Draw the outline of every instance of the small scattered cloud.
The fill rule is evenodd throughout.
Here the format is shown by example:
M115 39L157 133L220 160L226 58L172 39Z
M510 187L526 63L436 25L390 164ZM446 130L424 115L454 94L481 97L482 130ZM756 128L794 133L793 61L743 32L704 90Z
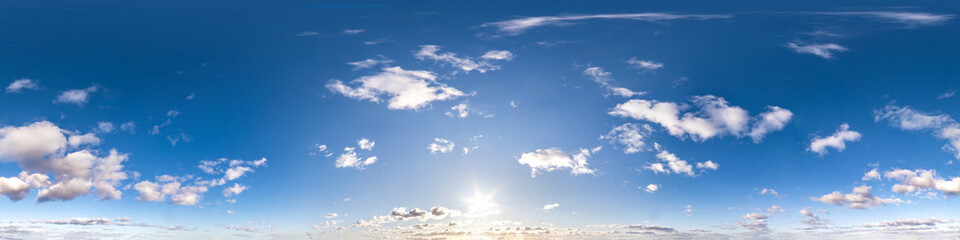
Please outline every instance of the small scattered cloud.
M518 161L521 164L530 166L531 170L531 177L535 177L539 172L550 172L562 169L570 169L571 175L594 174L596 170L588 168L588 158L594 153L600 150L600 147L592 149L581 148L580 151L574 154L569 154L557 148L539 149L532 152L522 154Z
M429 149L432 154L436 154L437 152L444 153L452 152L455 146L453 142L446 139L440 138L435 138L433 143L432 143L426 148Z
M849 50L847 48L837 44L832 43L822 44L811 44L801 45L801 43L795 42L791 42L787 44L787 47L791 49L797 53L804 54L810 54L815 55L821 57L825 59L833 59L835 54L841 52L845 52Z
M633 68L642 69L646 71L653 71L664 67L664 64L662 63L649 60L642 60L635 58L637 57L633 57L626 62Z
M657 191L660 187L660 185L656 184L650 184L644 187L638 187L648 193L653 193Z
M851 209L865 209L890 204L895 204L904 203L903 200L896 198L883 198L872 195L871 190L872 187L863 185L865 186L859 186L854 188L852 193L845 194L838 191L835 191L829 194L819 197L810 197L811 200L819 202L841 206L847 206Z
M362 33L366 31L365 29L345 29L344 31L343 29L343 34L348 35L354 35Z
M459 71L466 73L473 71L484 73L488 71L499 70L500 66L496 65L491 62L480 60L475 60L469 57L459 57L454 53L450 52L438 53L441 49L441 46L431 45L422 45L420 50L413 55L418 59L423 60L431 60L449 65L460 70L453 72L455 73ZM495 50L488 52L481 57L482 59L491 60L510 60L513 58L513 54L508 51L502 50Z
M24 90L35 90L39 89L39 87L36 82L35 80L23 78L24 79L20 79L16 80L9 85L6 89L6 93L19 93Z
M99 87L97 85L82 89L77 89L69 90L61 92L58 96L54 101L54 103L59 103L74 104L81 107L88 103L90 94L98 91Z
M361 77L351 82L360 86L352 87L338 80L331 80L326 86L331 92L338 93L350 98L361 100L367 100L377 103L384 101L381 97L388 96L388 108L394 110L417 110L425 107L432 102L449 100L468 95L461 91L436 81L436 76L433 72L413 70L406 70L398 67L383 68L383 72L374 75Z
M545 205L540 209L544 211L549 211L556 208L560 206L558 203L552 203L554 204L549 204Z
M845 123L840 125L840 126L834 134L826 137L814 137L811 142L808 151L817 153L821 156L825 155L828 151L827 148L833 148L840 152L844 150L846 146L846 142L850 142L859 141L861 137L860 133L856 131L850 130L850 126Z
M724 98L711 95L704 96L694 96L691 101L700 111L688 112L681 115L681 111L690 108L673 102L661 102L654 100L633 99L618 105L607 114L615 116L627 117L656 123L667 129L670 134L679 138L689 137L695 141L703 141L717 136L730 135L741 137L750 136L756 144L761 142L765 136L772 132L782 130L793 116L792 112L786 109L775 106L768 106L767 111L752 118L747 111L737 106L731 106Z

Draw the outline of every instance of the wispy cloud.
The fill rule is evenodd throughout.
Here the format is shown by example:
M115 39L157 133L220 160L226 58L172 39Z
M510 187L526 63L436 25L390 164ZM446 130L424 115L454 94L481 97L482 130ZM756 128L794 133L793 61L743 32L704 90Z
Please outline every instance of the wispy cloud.
M819 56L825 59L832 59L835 53L848 51L849 49L837 44L832 43L824 44L812 44L802 45L795 42L787 43L787 47L793 50L797 53L806 54L811 54Z
M480 26L487 27L493 27L508 35L520 35L531 29L546 26L565 26L577 21L600 19L621 19L643 21L651 22L667 20L701 20L727 18L731 18L731 15L693 15L660 13L632 13L630 14L606 14L584 15L549 16L529 17L497 22L486 23Z
M940 14L917 12L898 12L876 11L851 11L849 12L817 12L813 14L844 16L849 16L869 18L889 22L901 24L907 27L911 27L937 25L944 23L955 17L951 14Z

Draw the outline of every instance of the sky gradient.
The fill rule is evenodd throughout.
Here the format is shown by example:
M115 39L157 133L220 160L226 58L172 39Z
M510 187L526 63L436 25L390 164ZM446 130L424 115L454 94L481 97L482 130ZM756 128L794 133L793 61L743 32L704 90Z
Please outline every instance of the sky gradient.
M960 32L956 17L960 4L952 1L902 2L890 1L736 2L477 2L417 1L405 2L239 1L6 1L0 7L0 59L0 199L0 239L244 239L839 239L939 239L960 237L960 208L955 207L960 181Z

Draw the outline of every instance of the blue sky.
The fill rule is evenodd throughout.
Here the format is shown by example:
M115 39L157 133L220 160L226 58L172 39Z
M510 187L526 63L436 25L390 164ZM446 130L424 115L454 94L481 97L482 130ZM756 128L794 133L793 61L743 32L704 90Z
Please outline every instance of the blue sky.
M960 192L960 95L960 35L955 2L833 1L784 3L644 2L390 2L250 1L212 2L12 1L0 3L1 22L0 50L0 195L0 237L35 239L75 236L90 238L318 239L395 238L493 239L498 238L567 239L705 238L710 239L955 238L960 221L954 199Z

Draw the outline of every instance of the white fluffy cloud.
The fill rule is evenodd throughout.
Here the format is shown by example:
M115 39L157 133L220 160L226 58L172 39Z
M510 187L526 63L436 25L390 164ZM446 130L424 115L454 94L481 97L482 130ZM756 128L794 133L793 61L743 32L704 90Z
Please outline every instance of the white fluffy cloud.
M78 89L68 90L61 93L54 101L56 103L63 103L74 104L80 106L85 105L88 101L89 95L99 90L97 86L92 86L84 89Z
M514 56L511 52L504 50L492 50L487 52L480 58L494 60L507 60L507 61L511 60L515 57Z
M660 185L656 184L650 184L645 187L640 187L640 189L641 189L648 193L653 193L657 191L660 187Z
M558 203L552 203L554 204L549 204L545 205L541 208L542 210L547 211L554 209L560 206Z
M447 153L453 151L455 144L452 142L446 139L440 138L435 138L433 143L432 143L426 148L429 149L431 153L435 154L438 152L443 153Z
M787 47L791 49L797 53L806 54L810 54L815 55L821 57L825 59L832 59L835 53L848 51L849 49L837 44L832 43L824 44L814 44L800 45L800 43L794 42L787 43Z
M360 149L367 150L372 150L375 145L375 142L371 140L364 138L363 138L359 140L358 141L357 143L360 148Z
M660 152L655 156L663 163L651 163L644 167L646 169L651 170L656 173L663 173L670 174L668 173L683 174L689 176L696 176L696 174L693 170L693 165L689 164L686 160L679 159L675 154L669 152L656 142L653 147ZM696 163L696 167L702 171L711 170L718 170L719 164L711 161L702 162Z
M862 178L863 181L872 180L881 180L881 176L877 169L872 169L872 170L864 174L864 175Z
M378 160L376 156L368 157L365 159L361 159L355 151L355 148L351 147L345 147L343 153L336 159L335 166L338 168L344 168L351 167L361 169L366 166L374 163Z
M896 180L901 182L892 186L892 191L903 194L910 193L932 189L939 190L944 194L953 196L960 195L960 177L946 178L942 177L934 170L916 169L918 170L893 169L883 173L884 178Z
M894 127L898 127L904 130L914 131L919 130L932 130L935 137L946 140L949 142L942 147L945 151L953 152L956 159L960 159L960 124L949 116L945 114L930 114L918 111L908 106L901 107L891 104L880 110L875 111L875 121L888 120Z
M710 95L692 97L692 103L700 109L695 112L688 112L681 115L681 111L687 107L671 102L660 102L653 100L634 99L617 105L609 114L614 116L629 117L639 120L649 121L658 124L667 129L671 135L681 138L688 136L695 141L703 141L717 136L732 135L737 137L750 136L754 142L760 142L767 133L780 130L790 121L792 114L789 110L774 106L769 106L767 111L756 117L750 117L747 111L737 106L732 106L723 98Z
M864 209L892 203L903 203L902 199L892 198L883 198L875 196L870 193L871 187L869 186L858 186L853 189L853 193L844 194L838 191L835 191L829 194L819 197L810 197L811 200L841 206L847 205L851 209Z
M861 138L861 134L859 132L851 130L849 124L843 123L834 134L826 137L817 137L813 138L808 149L808 151L816 152L822 156L828 152L826 148L833 148L840 152L844 151L847 141L852 142L857 141Z
M395 110L403 109L414 110L422 108L435 101L451 100L466 94L454 88L436 81L436 76L433 72L414 70L405 70L399 67L383 68L383 72L370 76L365 76L351 81L360 86L352 87L338 80L332 80L325 86L332 92L341 94L347 97L362 100L367 100L378 103L382 101L381 97L388 96L388 108Z
M469 73L471 71L476 71L480 73L484 73L488 71L499 70L501 67L490 62L481 60L475 60L469 57L459 57L455 54L450 52L438 53L440 51L441 47L434 45L423 45L414 55L417 59L424 60L431 60L451 65L451 66L456 68L465 73ZM494 50L484 54L481 58L489 60L510 60L514 57L509 51L501 50Z
M238 195L244 191L247 190L247 186L241 185L237 183L235 183L232 187L226 188L222 191L222 192L225 197L229 197L233 195Z
M625 123L625 124L615 127L609 131L606 135L600 137L601 140L609 140L612 142L616 142L624 145L624 153L630 154L645 151L646 145L645 141L653 131L652 127L646 124L641 125L634 123Z
M797 213L805 217L802 222L807 226L800 229L802 230L811 230L824 229L829 222L828 220L820 218L820 217L808 208L804 208Z
M223 174L222 177L209 180L205 180L189 175L185 177L181 177L166 175L157 176L155 181L142 181L133 185L133 189L140 192L136 200L160 202L165 201L169 198L169 203L180 205L196 205L202 200L203 196L210 188L224 185L228 182L238 179L250 172L254 172L254 168L265 166L267 159L263 158L256 160L245 161L243 160L231 160L224 158L220 158L215 160L204 160L199 163L198 168L203 172L207 174ZM232 187L224 188L221 192L227 197L239 194L247 189L246 186L235 183Z
M18 93L25 89L30 90L34 90L39 89L39 87L34 80L23 78L25 79L22 79L16 80L6 87L6 93Z
M486 23L480 26L487 27L493 27L508 35L520 35L531 29L544 26L563 26L570 25L571 22L598 19L621 19L653 22L667 20L680 20L685 19L696 20L700 20L724 18L732 17L728 15L683 15L663 13L632 13L630 14L606 14L584 15L549 16L531 17L521 18L498 22Z
M607 91L611 94L622 97L628 98L645 94L645 92L639 92L631 90L626 88L614 86L609 83L614 81L612 77L610 72L606 72L603 68L599 67L591 67L583 70L583 75L595 82L599 84Z
M0 162L16 162L25 170L19 177L1 178L0 183L0 192L14 200L20 200L32 188L39 188L37 201L71 200L92 192L102 200L119 199L122 193L116 189L120 181L127 179L127 175L123 170L123 162L127 161L128 156L111 149L106 157L99 157L96 151L86 149L73 151L79 146L99 143L99 138L92 134L77 135L62 129L50 122L42 121L19 127L11 126L0 129ZM46 174L51 174L59 181L51 182Z
M556 170L568 168L573 175L592 174L597 170L588 168L588 159L592 153L600 150L600 147L592 149L581 148L579 152L571 155L557 148L539 149L532 152L522 154L518 161L521 164L531 166L531 176L534 177L540 172L544 171L549 172Z
M408 209L404 207L400 207L394 208L387 216L381 216L382 222L387 223L399 220L406 220L417 219L421 221L425 221L433 219L443 219L449 216L460 216L461 214L460 210L455 210L440 206L436 206L428 210L423 210L416 208ZM382 218L385 217L392 218L392 220L386 220ZM376 216L374 220L378 219Z
M457 112L446 112L445 114L450 117L465 118L470 115L469 114L469 107L468 103L464 102L459 104L452 107L450 109Z
M764 188L759 192L757 193L760 195L772 195L779 198L780 197L784 197L787 195L780 195L777 191L773 189Z
M656 70L661 68L664 66L663 63L647 60L640 60L635 57L631 58L627 62L631 67L636 68L647 70Z

